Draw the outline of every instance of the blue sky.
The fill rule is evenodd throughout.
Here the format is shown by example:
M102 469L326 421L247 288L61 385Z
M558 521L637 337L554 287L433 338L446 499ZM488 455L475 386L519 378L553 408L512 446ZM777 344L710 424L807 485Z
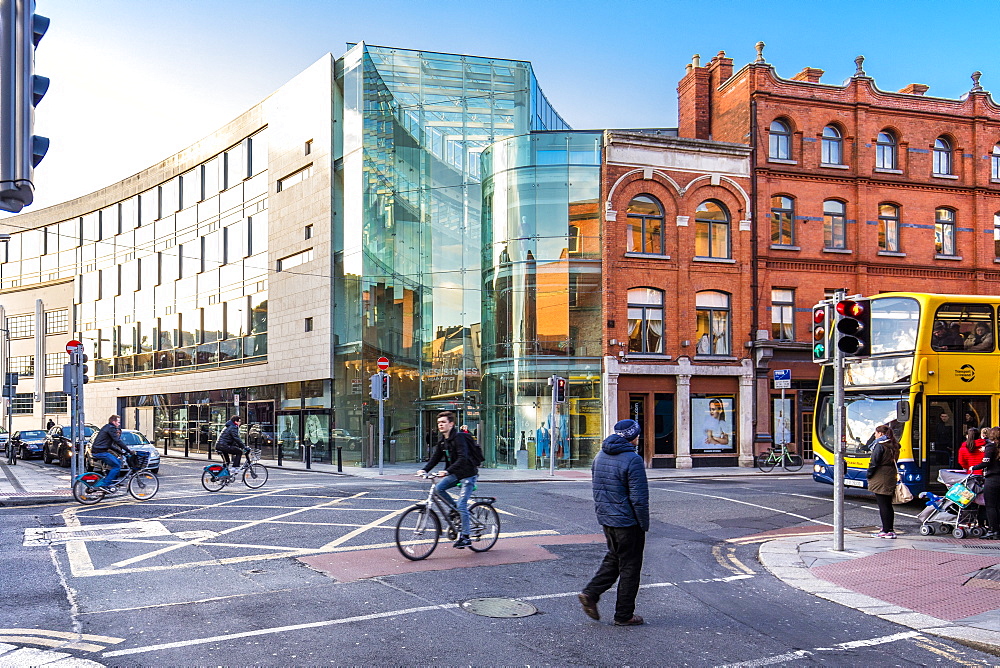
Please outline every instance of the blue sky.
M983 87L1000 92L1000 70L992 28L1000 19L1000 4L994 1L941 3L921 0L868 2L845 0L839 3L717 0L713 2L604 0L495 0L491 2L373 0L37 0L37 11L51 19L51 27L38 48L36 70L53 81L35 116L37 133L51 138L50 152L36 170L36 202L29 211L62 202L124 179L199 140L261 100L328 52L343 54L347 41L532 61L539 81L553 105L574 128L666 127L676 124L676 85L693 53L706 62L721 49L735 60L736 69L755 58L754 43L766 42L765 58L786 78L807 66L825 69L824 82L841 83L854 73L854 56L866 55L865 70L882 90L895 90L914 82L930 85L929 95L958 98L971 87L970 73L981 69Z

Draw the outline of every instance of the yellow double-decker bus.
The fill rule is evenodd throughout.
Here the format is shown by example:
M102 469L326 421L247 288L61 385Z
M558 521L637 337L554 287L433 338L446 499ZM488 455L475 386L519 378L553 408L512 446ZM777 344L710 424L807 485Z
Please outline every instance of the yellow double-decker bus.
M996 345L1000 296L956 295L896 292L879 294L870 298L871 357L845 363L846 486L867 488L867 470L875 426L889 424L901 445L899 468L902 479L915 494L937 484L938 470L957 468L957 452L969 429L1000 425L1000 357ZM832 368L822 368L813 425L814 481L833 484L834 414Z

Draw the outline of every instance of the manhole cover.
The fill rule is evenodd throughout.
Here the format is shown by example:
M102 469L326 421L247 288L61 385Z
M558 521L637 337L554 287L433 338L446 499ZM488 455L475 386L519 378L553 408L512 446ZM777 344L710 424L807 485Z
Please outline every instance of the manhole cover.
M537 608L525 602L508 598L476 598L461 603L462 609L477 615L495 618L516 618L529 616L537 613Z

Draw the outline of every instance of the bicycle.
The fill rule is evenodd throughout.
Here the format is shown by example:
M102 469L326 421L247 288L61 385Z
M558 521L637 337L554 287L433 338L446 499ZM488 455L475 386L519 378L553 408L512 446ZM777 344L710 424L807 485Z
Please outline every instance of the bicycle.
M103 499L123 494L126 489L135 500L144 501L151 499L158 492L159 484L157 476L150 471L144 470L148 463L149 453L143 452L136 452L126 458L126 464L125 473L108 486L94 487L104 476L96 472L88 472L78 476L72 487L73 496L80 504L91 505L98 503Z
M403 513L398 520L395 530L395 542L398 549L405 558L415 561L426 559L434 552L442 533L442 517L446 518L447 534L450 540L456 540L461 532L461 515L437 492L433 474L423 473L419 477L432 480L426 501L418 502ZM470 498L469 512L470 518L470 549L475 552L485 552L494 546L499 536L500 526L499 516L493 505L497 499L493 497L474 496Z
M786 445L783 444L779 447L774 447L764 453L759 454L756 461L757 467L763 472L770 472L778 465L782 466L786 471L793 472L800 470L803 465L803 460L801 456L792 453L788 450Z
M268 471L266 467L258 463L262 451L258 449L247 449L245 462L238 468L231 471L229 475L220 475L225 468L224 464L214 464L204 467L201 481L204 488L210 492L217 492L236 480L241 473L243 482L248 488L255 489L262 487L268 479Z

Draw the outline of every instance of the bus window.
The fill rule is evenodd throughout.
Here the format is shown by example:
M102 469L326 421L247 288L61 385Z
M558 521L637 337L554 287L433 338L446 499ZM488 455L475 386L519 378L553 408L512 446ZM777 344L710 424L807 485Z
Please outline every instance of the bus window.
M857 394L845 396L844 400L846 411L845 436L846 444L846 457L868 457L873 443L875 427L884 424L890 424L896 434L901 433L902 425L895 422L896 410L896 402L904 398L899 394L876 395ZM834 411L832 403L832 395L824 394L820 400L817 432L822 443L828 450L833 451L834 436L833 431L833 423Z
M871 300L871 350L874 355L896 352L911 352L915 349L920 315L920 308L916 299L899 297L887 297Z
M993 352L995 347L993 327L994 321L992 306L985 304L968 304L951 302L940 305L935 313L931 341L931 348L936 352L954 351L977 352Z

